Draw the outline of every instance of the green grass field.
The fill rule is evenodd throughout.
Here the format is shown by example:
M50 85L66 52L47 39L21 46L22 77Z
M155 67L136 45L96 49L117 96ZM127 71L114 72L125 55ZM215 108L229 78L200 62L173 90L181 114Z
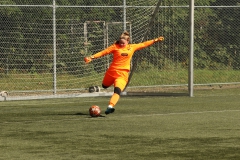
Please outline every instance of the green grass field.
M91 118L88 114L88 110L91 105L95 104L100 106L103 114L110 97L88 98L56 99L41 100L0 102L0 121L1 125L0 140L0 160L10 160L14 159L19 160L70 160L74 159L87 160L116 160L128 160L132 159L141 160L184 160L188 159L219 160L223 159L230 160L234 159L240 160L240 93L239 89L222 89L195 91L194 93L195 97L145 96L140 97L132 96L123 96L117 105L115 113L109 115L96 118Z

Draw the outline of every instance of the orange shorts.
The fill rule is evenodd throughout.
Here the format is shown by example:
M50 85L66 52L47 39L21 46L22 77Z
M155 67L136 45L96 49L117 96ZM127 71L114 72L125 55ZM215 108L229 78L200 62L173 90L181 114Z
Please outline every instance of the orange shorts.
M114 85L114 87L119 87L122 92L125 87L128 81L128 72L130 71L126 70L117 70L113 71L108 70L105 74L105 75L102 82L103 85L106 86L111 87L109 86Z

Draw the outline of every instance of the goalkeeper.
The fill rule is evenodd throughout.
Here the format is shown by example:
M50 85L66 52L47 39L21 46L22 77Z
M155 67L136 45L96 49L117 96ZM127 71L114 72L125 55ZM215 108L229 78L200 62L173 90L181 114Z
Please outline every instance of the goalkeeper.
M160 37L155 39L136 44L129 44L130 40L130 38L129 33L125 31L121 35L118 41L117 41L112 45L105 49L89 57L85 57L84 60L87 63L91 62L92 60L103 56L109 54L113 54L112 64L111 62L110 66L106 72L102 82L102 87L106 89L112 85L114 85L114 92L111 98L110 99L109 104L105 112L105 114L113 113L115 110L114 106L115 106L118 101L120 97L121 92L123 91L128 81L128 74L130 70L130 62L133 55L135 51L140 50L149 46L155 43L156 42L163 41L165 37Z

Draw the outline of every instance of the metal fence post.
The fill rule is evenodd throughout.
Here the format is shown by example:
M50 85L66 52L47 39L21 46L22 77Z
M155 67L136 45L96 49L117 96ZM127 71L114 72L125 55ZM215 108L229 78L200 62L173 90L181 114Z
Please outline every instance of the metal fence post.
M192 97L193 97L193 71L194 73L193 69L194 59L193 61L194 49L194 0L190 0L189 2L190 16L189 15L190 19L190 47L189 62L190 60L189 65L189 73L188 84L189 96Z
M57 80L56 76L57 78L56 73L56 5L55 0L53 0L53 94L56 94L57 86L56 88L57 84L57 81L56 78Z
M126 17L126 0L123 0L123 28L125 32L127 27L126 26L126 20L127 22Z

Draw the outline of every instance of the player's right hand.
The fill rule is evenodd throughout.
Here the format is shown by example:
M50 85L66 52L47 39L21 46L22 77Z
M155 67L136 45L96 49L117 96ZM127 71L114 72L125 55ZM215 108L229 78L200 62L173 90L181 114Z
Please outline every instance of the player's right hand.
M155 42L162 41L165 39L163 38L165 37L161 36L157 38L156 37Z
M90 63L92 60L92 58L90 57L85 57L84 59L85 63Z

